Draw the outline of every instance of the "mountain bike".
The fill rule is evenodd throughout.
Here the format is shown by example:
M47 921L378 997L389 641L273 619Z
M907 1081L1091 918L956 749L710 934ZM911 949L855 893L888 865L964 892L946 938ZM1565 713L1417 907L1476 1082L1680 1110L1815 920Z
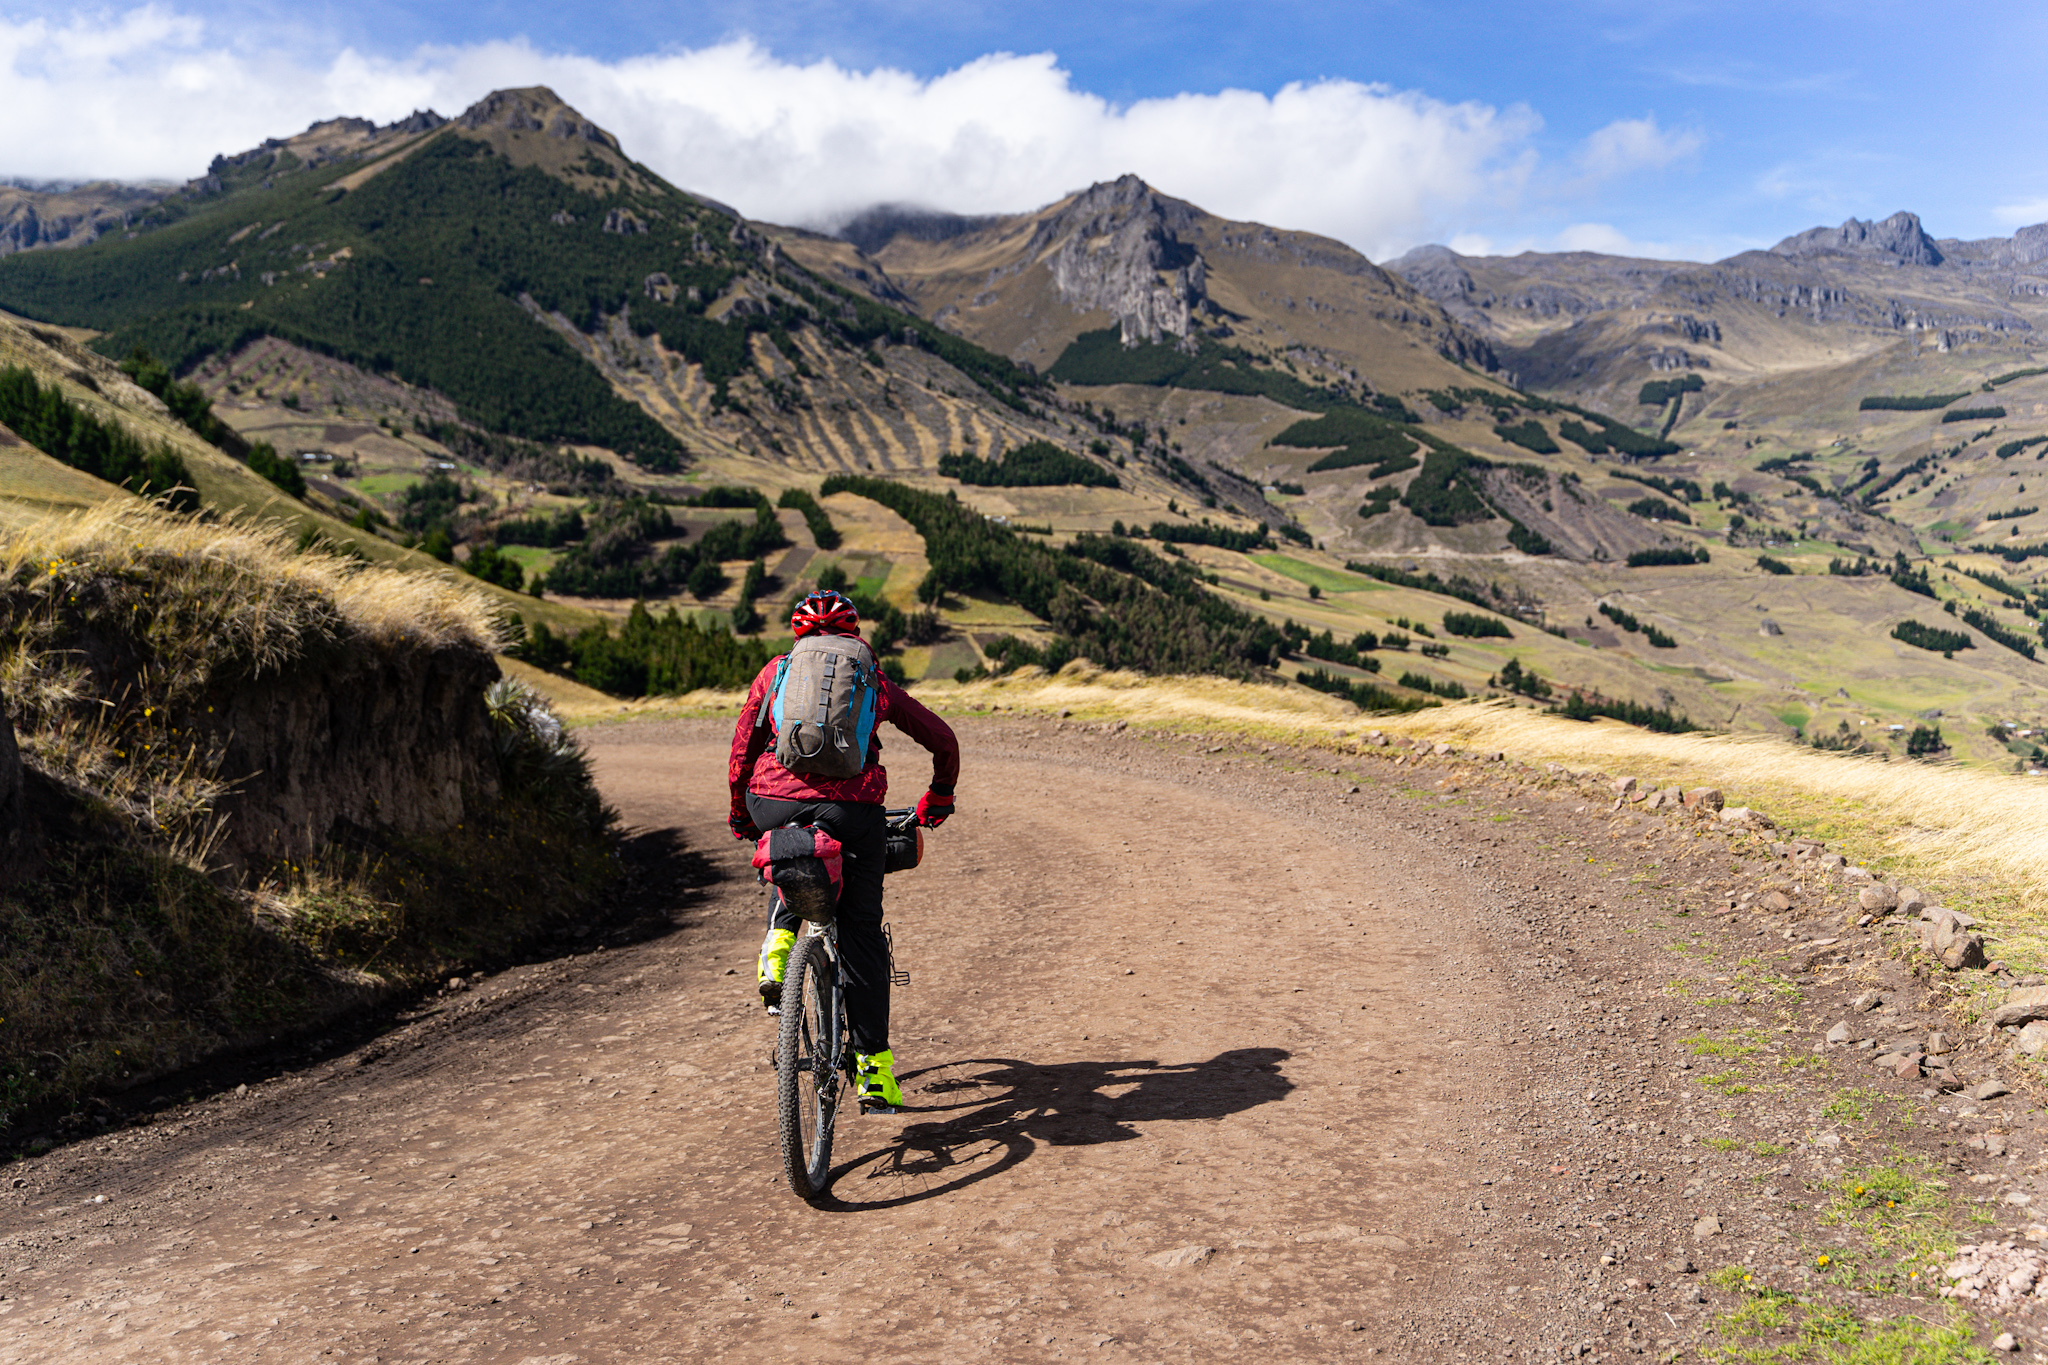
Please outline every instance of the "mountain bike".
M782 992L776 1049L778 1131L784 1166L792 1191L808 1201L820 1197L829 1183L834 1127L844 1095L856 1089L855 1055L844 1028L844 999L839 967L837 920L821 924L810 921L789 955ZM910 867L921 854L922 843L913 808L886 811L892 846L915 840ZM891 985L908 985L909 976L894 969L892 938L886 923L883 927ZM896 1112L861 1102L860 1112ZM892 847L891 871L898 860Z

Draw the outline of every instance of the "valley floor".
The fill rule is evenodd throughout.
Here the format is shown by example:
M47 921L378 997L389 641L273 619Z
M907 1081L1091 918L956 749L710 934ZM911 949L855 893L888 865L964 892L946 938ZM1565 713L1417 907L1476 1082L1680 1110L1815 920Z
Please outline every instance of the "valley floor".
M1932 1340L1953 1310L1926 1292L1942 1228L2024 1220L2039 1137L2020 1097L1963 1104L1820 1041L1838 1018L1878 1038L1941 1026L1922 983L1840 919L1842 894L1752 848L1603 803L1534 772L1440 758L1422 763L1010 718L966 721L962 814L931 837L927 865L889 884L900 967L894 1041L911 1111L842 1121L834 1202L812 1209L791 1197L776 1167L769 1025L751 991L763 897L723 824L726 721L634 721L588 730L604 789L633 825L695 847L642 866L660 915L655 933L595 930L577 954L483 978L429 1001L395 1032L8 1167L0 1184L0 1359L449 1361L820 1360L1393 1360L1670 1358L1729 1345L1802 1347L1801 1322L1894 1323ZM1879 1169L1935 1240L1887 1241L1867 1194ZM1782 924L1730 906L1768 879L1793 893ZM1948 1359L2007 1324L1957 1314ZM899 800L915 788L916 757L896 750ZM1964 1047L1953 1069L1973 1083L1992 1069ZM1885 1003L1850 1015L1848 997L1874 988Z

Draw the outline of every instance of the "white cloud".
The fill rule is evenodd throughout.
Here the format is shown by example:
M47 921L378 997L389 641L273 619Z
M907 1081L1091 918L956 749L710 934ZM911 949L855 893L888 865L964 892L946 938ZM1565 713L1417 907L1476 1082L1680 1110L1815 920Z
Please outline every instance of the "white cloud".
M1610 224L1589 222L1570 225L1555 235L1550 245L1551 250L1570 252L1593 252L1612 255L1654 259L1681 259L1685 253L1665 245L1634 240Z
M2003 225L2014 228L2048 222L2048 197L1997 206L1992 212L1993 219Z
M1581 146L1576 160L1583 175L1594 180L1606 180L1637 171L1661 168L1698 151L1705 139L1697 133L1661 129L1652 116L1639 119L1618 120L1592 133Z
M214 152L234 152L338 114L392 120L422 106L452 115L494 87L545 84L620 137L627 151L677 183L769 220L824 224L875 202L901 201L972 213L1032 208L1088 183L1127 172L1226 216L1321 232L1382 258L1511 204L1536 169L1526 143L1540 122L1530 110L1438 101L1417 93L1341 80L1291 84L1272 94L1235 90L1114 104L1076 88L1051 54L991 55L929 80L896 70L785 63L749 40L612 62L540 52L519 41L426 49L396 60L345 50L313 60L239 49L209 32L202 21L155 4L120 14L0 23L0 102L8 121L0 174L33 177L183 178L199 173ZM1645 164L1672 140L1642 120L1649 134L1603 130L1588 145L1589 165Z

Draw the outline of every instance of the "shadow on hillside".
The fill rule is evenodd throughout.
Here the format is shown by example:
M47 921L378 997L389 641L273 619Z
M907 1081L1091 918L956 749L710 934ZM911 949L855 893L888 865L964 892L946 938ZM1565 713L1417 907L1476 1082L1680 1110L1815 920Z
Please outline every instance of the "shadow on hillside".
M1082 1146L1144 1139L1139 1125L1180 1120L1215 1120L1281 1099L1294 1088L1279 1069L1291 1054L1277 1047L1229 1050L1201 1063L1166 1064L1155 1061L1089 1061L1042 1065L1011 1059L973 1060L946 1064L905 1075L906 1114L954 1117L908 1124L893 1143L840 1164L825 1208L849 1213L893 1208L946 1194L1008 1170L1029 1157L1040 1146ZM858 1132L854 1120L840 1128L841 1140Z

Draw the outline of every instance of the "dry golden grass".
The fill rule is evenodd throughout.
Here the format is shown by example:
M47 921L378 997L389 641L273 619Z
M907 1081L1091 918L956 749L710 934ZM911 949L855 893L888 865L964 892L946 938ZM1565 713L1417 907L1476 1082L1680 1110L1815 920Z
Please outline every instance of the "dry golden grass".
M502 627L489 600L444 578L373 566L299 543L291 528L275 523L178 517L136 500L120 498L84 510L0 521L0 703L20 728L23 746L40 767L96 793L181 854L203 863L219 832L212 811L223 791L221 741L191 723L218 679L275 673L322 649L420 650L499 647ZM87 664L86 647L119 663L114 675L96 674Z
M205 621L187 624L256 661L259 668L296 655L316 634L351 633L369 643L430 648L464 646L493 651L504 644L503 626L488 597L445 578L372 565L313 546L301 550L291 527L233 518L210 521L179 517L133 502L110 502L79 512L23 520L0 528L0 582L21 590L37 579L100 575L160 578L167 591L183 591Z
M1367 730L1446 741L1462 751L1500 751L1525 764L1558 763L1581 774L1632 775L1657 786L1714 786L1731 805L1750 805L1786 828L1827 841L1846 856L1990 917L2006 959L2048 960L2048 918L2033 908L2048 891L2048 781L1979 769L1825 752L1762 736L1657 734L1612 721L1578 722L1497 701L1458 704L1402 716L1374 717L1306 689L1108 673L1077 662L1052 677L1033 669L964 686L921 688L920 698L948 712L993 705L1041 712L1067 708L1082 720L1121 717L1135 724L1241 731L1301 744L1355 750Z

